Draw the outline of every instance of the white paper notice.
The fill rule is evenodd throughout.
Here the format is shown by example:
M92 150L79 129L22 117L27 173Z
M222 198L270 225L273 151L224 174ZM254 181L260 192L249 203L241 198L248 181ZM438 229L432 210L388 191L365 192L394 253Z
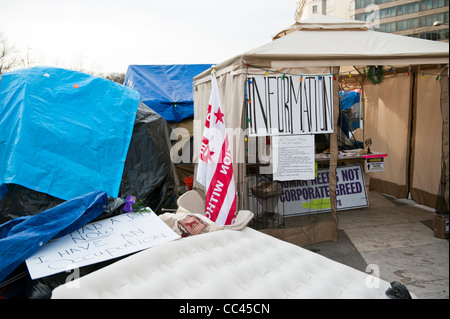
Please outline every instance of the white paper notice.
M273 180L281 181L296 180L311 180L315 178L315 165L314 142L314 135L292 135L288 136L273 136Z
M146 211L135 213L127 213L87 224L76 231L48 243L26 261L31 278L35 279L70 270L122 256L171 241L181 237L173 231L153 212L148 207Z

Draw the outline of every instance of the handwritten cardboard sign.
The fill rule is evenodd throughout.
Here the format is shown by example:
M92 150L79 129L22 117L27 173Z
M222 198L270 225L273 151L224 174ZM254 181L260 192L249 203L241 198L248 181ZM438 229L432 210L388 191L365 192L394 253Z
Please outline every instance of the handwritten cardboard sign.
M329 173L328 169L318 170L316 178L312 180L303 180L281 181L282 194L269 198L266 200L251 201L250 210L256 211L283 212L284 216L292 216L331 212L331 203L329 189ZM364 174L360 165L352 165L350 166L339 166L336 170L337 184L336 188L337 204L337 211L368 207L369 204L365 185Z
M90 223L65 236L49 242L32 256L25 261L32 279L39 278L119 257L171 241L180 238L154 213L148 207L146 211L135 213L128 213Z

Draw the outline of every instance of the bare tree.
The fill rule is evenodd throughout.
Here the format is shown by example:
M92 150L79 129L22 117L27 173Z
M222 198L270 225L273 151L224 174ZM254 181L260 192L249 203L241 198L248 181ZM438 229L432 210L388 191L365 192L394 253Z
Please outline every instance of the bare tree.
M65 68L66 68L80 72L89 74L93 75L97 75L101 74L101 66L98 65L95 59L90 58L89 55L82 51L79 52L73 56L73 61L71 65L66 65Z
M9 71L19 64L19 60L17 58L16 51L13 46L10 46L6 38L0 30L0 74L2 74Z
M123 85L125 80L125 73L121 73L113 72L115 73L110 73L104 77L109 80Z
M31 48L27 47L27 51L26 51L24 56L20 59L20 65L26 68L30 68L36 63L34 59L32 57L31 52L30 54Z

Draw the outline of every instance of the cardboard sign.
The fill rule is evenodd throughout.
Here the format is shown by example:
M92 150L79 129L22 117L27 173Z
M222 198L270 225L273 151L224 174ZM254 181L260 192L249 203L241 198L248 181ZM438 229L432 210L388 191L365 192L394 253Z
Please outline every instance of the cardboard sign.
M247 75L247 86L248 106L247 111L250 136L257 136L303 134L324 134L333 132L333 75L304 75L300 76L290 75L269 76L257 75Z
M48 243L32 256L25 261L32 279L39 278L119 257L174 240L181 237L174 232L153 212L148 208L143 212L123 214L85 225L76 231Z
M258 211L265 211L283 214L286 216L304 215L327 212L331 212L331 203L329 195L329 170L318 170L315 180L302 180L286 181L280 182L282 187L282 194L265 200L259 199L256 202L259 207L250 207L251 210ZM357 165L351 166L339 166L336 171L337 177L337 185L336 189L337 201L337 210L345 210L365 207L369 206L366 190L363 172L361 166ZM256 201L250 201L251 204Z

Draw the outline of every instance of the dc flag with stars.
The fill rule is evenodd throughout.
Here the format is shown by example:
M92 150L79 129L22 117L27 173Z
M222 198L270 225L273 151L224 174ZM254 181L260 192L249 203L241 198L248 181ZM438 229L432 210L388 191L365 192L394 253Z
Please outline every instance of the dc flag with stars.
M229 225L234 223L236 212L236 195L232 159L229 146L228 137L226 133L225 117L223 111L220 99L218 84L214 74L211 74L211 83L212 87L200 152L199 161L197 172L197 181L205 187L205 213L207 217L219 225Z

